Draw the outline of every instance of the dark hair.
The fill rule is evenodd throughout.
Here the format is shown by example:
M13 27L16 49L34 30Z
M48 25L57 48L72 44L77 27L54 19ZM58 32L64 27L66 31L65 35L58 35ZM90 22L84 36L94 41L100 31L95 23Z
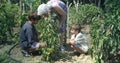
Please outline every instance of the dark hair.
M80 24L75 24L73 25L72 25L71 29L78 30L79 33L81 31L81 27Z
M30 21L39 20L41 17L36 14L35 12L31 12L28 17L28 18Z

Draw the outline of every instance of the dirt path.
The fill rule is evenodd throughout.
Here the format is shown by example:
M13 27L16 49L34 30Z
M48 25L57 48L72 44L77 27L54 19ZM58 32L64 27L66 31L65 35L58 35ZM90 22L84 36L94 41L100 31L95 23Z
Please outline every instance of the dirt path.
M0 54L3 54L8 51L10 47L13 47L10 45L0 45Z
M69 60L64 61L60 60L61 61L57 61L54 63L92 63L90 55L81 55L79 56L71 56L71 59Z
M63 58L59 59L58 61L54 61L54 63L92 63L91 60L91 59L90 55L84 55L82 54L79 56L71 54L71 51L67 51L63 53ZM34 56L28 57L30 58L23 57L21 53L20 52L20 46L19 48L18 46L14 48L11 52L11 57L15 59L23 62L24 63L49 63L51 62L46 62L41 60L42 55L41 57L41 55ZM4 52L10 50L8 49L12 47L12 45L5 45L4 47L0 48L0 54L3 54Z

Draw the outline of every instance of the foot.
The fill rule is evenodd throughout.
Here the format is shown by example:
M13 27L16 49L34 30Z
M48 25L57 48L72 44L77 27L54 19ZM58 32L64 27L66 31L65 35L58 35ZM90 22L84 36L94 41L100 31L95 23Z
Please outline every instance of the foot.
M79 56L80 56L81 53L80 53L76 51L74 51L73 54Z
M26 52L22 51L21 52L24 57L30 57L31 55Z
M61 51L65 51L65 47L62 45L61 44L60 49Z

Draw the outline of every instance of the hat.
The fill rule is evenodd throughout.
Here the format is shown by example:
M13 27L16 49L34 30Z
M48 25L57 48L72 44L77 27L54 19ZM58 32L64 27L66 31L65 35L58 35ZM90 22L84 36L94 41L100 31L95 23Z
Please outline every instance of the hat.
M39 5L39 6L37 10L37 15L39 15L48 14L48 13L50 9L50 7L46 4L43 4Z

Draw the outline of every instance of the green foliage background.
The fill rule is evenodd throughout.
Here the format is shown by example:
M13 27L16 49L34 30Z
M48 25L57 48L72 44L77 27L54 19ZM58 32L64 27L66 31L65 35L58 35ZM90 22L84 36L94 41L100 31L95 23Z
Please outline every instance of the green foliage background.
M91 29L92 45L92 55L95 56L95 62L98 63L118 63L120 62L119 59L118 53L120 45L119 46L120 42L120 23L119 12L120 8L119 10L120 5L118 5L118 2L120 1L116 0L106 0L105 3L106 5L105 6L104 13L101 12L98 17L97 19L96 17L92 19L93 21L91 25L92 26ZM93 55L94 54L96 55Z
M91 54L94 63L115 63L120 62L119 60L118 53L120 45L119 46L120 42L120 5L119 6L120 1L118 0L105 0L104 4L105 6L105 8L101 9L101 8L96 6L93 4L84 4L84 5L80 3L78 4L80 5L76 6L77 3L70 7L69 12L69 21L68 25L72 26L71 25L71 24L78 23L83 24L81 25L89 24L91 29L90 31L91 37L91 49L89 50L89 54ZM25 23L23 22L27 21L27 16L30 11L30 6L24 0L23 4L24 2L26 6L27 7L29 8L25 9L25 13L22 12L21 14L19 6L21 6L20 5L18 0L15 1L11 0L11 3L6 1L7 0L1 0L0 3L0 44L7 43L9 39L14 39L13 41L15 42L19 42L19 32L15 33L14 32L14 28L16 27L20 27ZM48 45L47 47L43 49L44 54L43 55L43 59L46 60L51 61L56 58L55 57L56 52L54 51L58 51L59 43L59 34L56 33L56 28L52 29L53 26L50 24L51 19L49 18L45 20L44 19L40 20L38 25L36 26L39 31L40 29L42 34L38 37L40 37L42 42L46 42ZM37 11L36 10L39 4L43 3L41 2L46 2L49 0L33 0L35 1L31 2L33 7L33 11ZM0 61L4 61L5 60L3 56L0 56ZM73 3L73 1L71 0L64 0L64 2L70 1L69 2Z
M7 42L7 40L12 38L13 36L14 38L15 33L12 32L14 27L15 27L18 22L19 17L19 13L17 12L18 10L18 5L17 4L3 3L4 4L0 4L0 44L3 43ZM11 8L12 8L12 9L11 10Z

